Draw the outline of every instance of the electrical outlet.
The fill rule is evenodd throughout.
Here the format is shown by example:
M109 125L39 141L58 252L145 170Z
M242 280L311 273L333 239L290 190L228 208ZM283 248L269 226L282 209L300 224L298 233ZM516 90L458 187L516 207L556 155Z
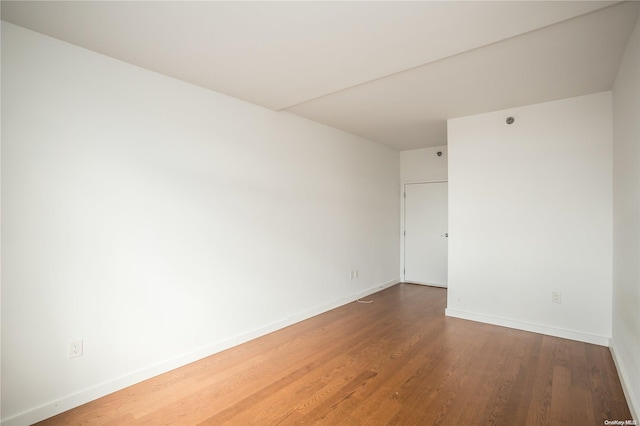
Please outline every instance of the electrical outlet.
M562 304L561 292L552 292L552 303Z
M83 355L83 340L81 339L77 339L79 340L75 340L70 343L69 352L69 358L74 358L79 357Z

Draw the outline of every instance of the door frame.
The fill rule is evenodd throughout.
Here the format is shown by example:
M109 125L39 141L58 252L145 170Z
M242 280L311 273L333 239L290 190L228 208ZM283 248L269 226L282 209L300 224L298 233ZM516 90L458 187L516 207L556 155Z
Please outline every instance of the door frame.
M448 183L448 179L442 179L438 180L415 181L403 182L401 185L401 218L400 241L401 245L400 250L400 272L401 282L406 282L405 271L405 239L406 225L405 221L406 215L405 207L406 199L406 186L409 185L423 184L438 183ZM448 185L447 187L447 201L448 199ZM437 286L445 288L447 288L443 286Z

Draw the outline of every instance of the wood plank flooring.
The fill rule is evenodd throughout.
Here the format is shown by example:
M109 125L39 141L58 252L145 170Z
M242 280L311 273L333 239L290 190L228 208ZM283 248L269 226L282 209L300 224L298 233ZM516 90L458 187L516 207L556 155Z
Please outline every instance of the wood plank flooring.
M631 418L611 356L608 348L500 327L445 317L446 289L401 284L368 297L373 304L353 303L151 379L46 420L40 425L288 425L292 424L353 425L603 425L605 420L626 420Z

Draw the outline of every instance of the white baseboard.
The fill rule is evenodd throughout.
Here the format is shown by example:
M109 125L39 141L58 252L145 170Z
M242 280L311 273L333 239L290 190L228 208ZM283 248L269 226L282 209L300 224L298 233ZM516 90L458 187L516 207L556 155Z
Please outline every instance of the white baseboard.
M405 279L404 283L411 284L421 285L430 287L447 288L448 288L448 285L444 284L435 284L417 281L413 280L414 281L406 281Z
M243 333L232 338L220 341L188 353L183 354L171 359L122 376L68 396L54 402L37 407L11 417L2 420L2 426L21 426L28 425L38 422L132 385L196 361L256 338L286 327L349 303L399 283L400 277L379 285L371 287L353 294L313 308L288 317L259 328Z
M388 288L401 282L399 277L398 277L391 280L378 286L374 286L367 289L359 292L356 294L356 298L353 300L358 299L376 293L384 289Z
M469 320L501 326L516 329L573 340L604 346L609 346L609 337L605 336L595 335L576 331L542 325L504 318L464 311L447 308L445 311L446 316L454 317Z
M631 386L631 382L624 366L624 363L616 350L615 342L612 338L610 348L611 354L619 376L623 391L633 419L637 421L640 420L640 402L633 392L633 388ZM628 419L619 419L623 421Z

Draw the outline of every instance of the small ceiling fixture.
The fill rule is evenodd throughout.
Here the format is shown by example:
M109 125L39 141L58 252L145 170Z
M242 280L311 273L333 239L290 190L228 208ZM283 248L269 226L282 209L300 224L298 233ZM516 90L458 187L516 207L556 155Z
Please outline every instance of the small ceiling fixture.
M506 123L510 125L511 124L513 124L515 120L514 117L509 117L506 119Z

